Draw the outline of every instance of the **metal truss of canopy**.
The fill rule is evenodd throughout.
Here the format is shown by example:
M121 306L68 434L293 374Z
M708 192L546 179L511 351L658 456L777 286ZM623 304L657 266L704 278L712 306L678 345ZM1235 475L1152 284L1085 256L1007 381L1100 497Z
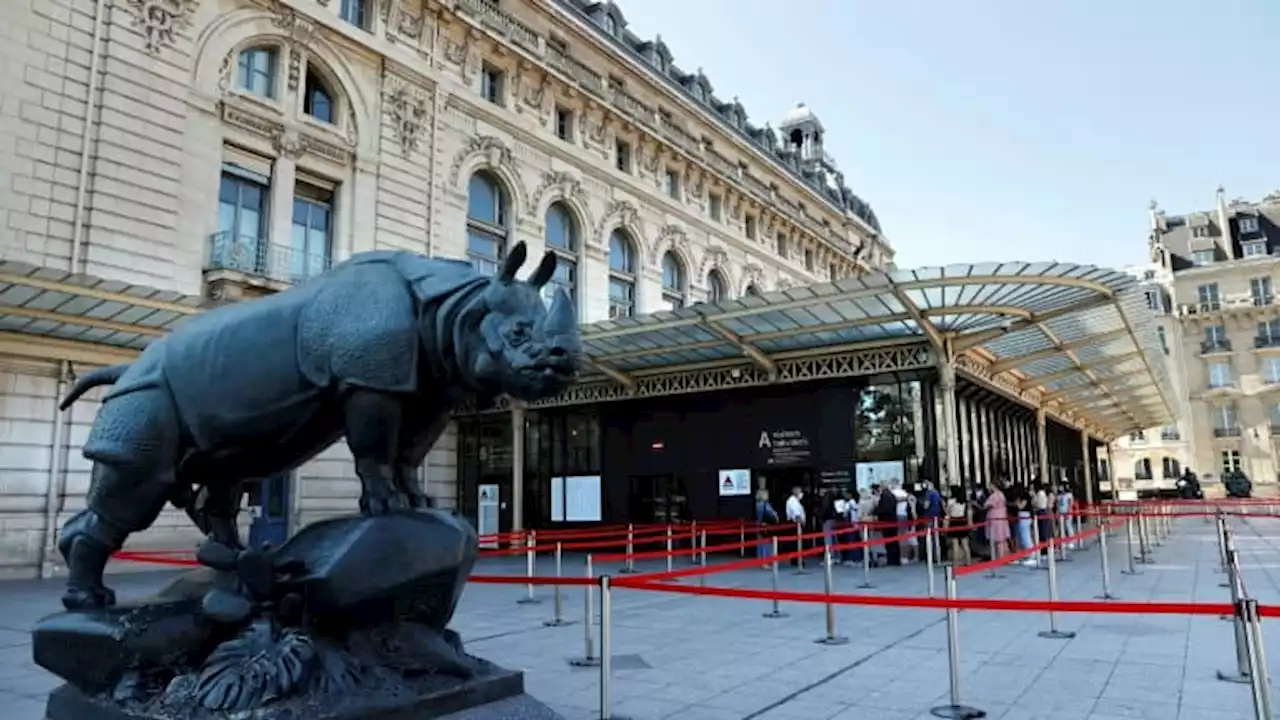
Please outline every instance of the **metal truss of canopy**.
M940 357L956 357L956 369L1011 392L1033 406L1047 406L1051 413L1109 439L1130 431L1168 424L1172 420L1164 389L1169 385L1151 314L1131 275L1107 269L1064 263L1006 263L951 266L871 274L824 284L792 288L723 302L585 325L583 339L588 368L620 385L626 394L650 395L640 387L691 369L720 367L747 359L760 384L799 379L787 377L789 361L805 358L834 357L860 350L924 345L932 349L932 363L916 354L914 365L927 367Z
M16 261L0 261L0 355L42 360L63 360L76 363L101 364L131 361L150 341L165 334L183 319L202 310L200 298L36 266Z

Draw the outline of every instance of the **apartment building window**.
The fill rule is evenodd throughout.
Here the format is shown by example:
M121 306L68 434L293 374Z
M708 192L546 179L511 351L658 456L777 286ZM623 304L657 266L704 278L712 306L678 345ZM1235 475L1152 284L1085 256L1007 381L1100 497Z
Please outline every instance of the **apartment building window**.
M1154 288L1147 288L1144 292L1149 309L1157 313L1161 312L1162 308L1161 295L1159 290Z
M1219 287L1217 283L1208 283L1197 287L1198 302L1201 310L1206 311L1218 310L1220 308Z
M1134 475L1136 480L1152 480L1152 475L1151 462L1149 458L1140 458L1134 462Z
M473 175L469 181L467 226L468 244L467 255L474 268L482 275L495 276L506 253L508 239L507 196L505 190L495 176L481 170Z
M368 0L341 0L339 16L345 21L353 25L362 29L368 29L369 16L368 11Z
M618 140L615 146L615 162L617 170L630 174L632 166L631 147L626 141Z
M811 273L815 271L815 260L814 251L810 248L805 248L804 253L804 264L807 271Z
M1163 352L1166 356L1170 353L1167 341L1167 334L1165 328L1162 326L1157 326L1157 334L1160 345Z
M1241 459L1239 450L1223 450L1221 454L1222 466L1222 472L1226 474L1240 471L1241 467Z
M669 251L663 256L662 267L662 286L663 300L669 309L676 310L685 306L686 302L686 296L685 292L686 284L684 265L674 252Z
M635 254L635 245L627 233L618 228L611 234L609 248L609 319L615 319L635 316L636 261Z
M1131 432L1129 436L1129 440L1131 444L1146 443L1145 432L1141 430L1138 431Z
M1259 222L1257 218L1252 216L1242 216L1238 218L1238 228L1241 233L1251 233L1258 232L1259 228Z
M324 123L333 124L334 120L334 105L332 96L326 84L314 70L308 69L304 89L304 113L309 116Z
M1242 243L1242 253L1244 258L1250 258L1263 257L1269 255L1268 246L1266 240L1260 241L1252 241Z
M1214 249L1201 249L1192 251L1192 264L1199 266L1212 265L1216 258L1216 253Z
M1199 225L1192 228L1192 236L1198 238L1204 238L1209 237L1209 225Z
M1274 318L1268 321L1260 322L1257 325L1255 340L1255 347L1259 348L1280 346L1280 318Z
M789 252L788 239L780 231L776 238L776 250L778 255L783 258L788 258Z
M1255 306L1263 306L1271 304L1274 298L1273 292L1272 281L1270 277L1256 277L1250 279L1250 292L1252 301Z
M295 196L293 206L290 257L291 280L295 283L317 276L327 270L331 259L334 188L323 181L308 182L301 178L295 185Z
M1176 441L1180 440L1180 431L1176 425L1169 425L1161 427L1161 439L1165 441Z
M248 273L264 273L269 255L267 244L268 211L270 192L270 180L268 176L239 164L230 162L224 163L219 192L218 233L214 236L211 251L211 267L237 270ZM260 170L270 171L270 163L264 159Z
M751 240L756 240L758 229L756 216L751 215L746 215L744 221L744 233L747 238Z
M1233 437L1239 435L1238 421L1235 404L1216 405L1213 409L1213 424L1215 436L1220 437Z
M574 111L563 107L557 106L555 110L556 134L559 139L569 142L573 142L574 132Z
M577 306L579 300L576 290L578 264L579 236L578 224L573 214L563 202L555 202L548 208L545 219L545 239L547 248L555 254L557 262L555 271L551 279L543 288L544 299L549 303L553 299L556 289L564 289Z
M1162 458L1162 477L1167 479L1178 478L1181 474L1180 464L1177 459L1166 456Z
M276 98L277 52L274 48L256 47L241 51L237 63L237 85L240 89L265 98L272 99Z
M707 302L713 304L717 304L725 301L729 299L728 285L722 273L717 269L713 269L708 273L707 280Z
M481 74L481 95L488 102L500 106L504 105L503 85L504 73L500 70L488 64L483 64Z
M678 201L681 200L681 191L680 193L681 181L680 174L678 170L668 168L665 173L665 192L670 198Z
M1232 370L1229 362L1213 362L1208 365L1209 375L1209 387L1214 389L1228 387L1233 384Z
M1272 385L1280 383L1280 357L1270 356L1263 359L1262 368L1262 373L1264 380L1267 384Z
M716 193L710 193L708 196L708 210L709 216L716 221L721 221L722 203L722 196Z
M1204 329L1204 338L1202 343L1201 352L1205 353L1228 351L1232 348L1227 336L1227 331L1225 325L1221 324L1206 326Z

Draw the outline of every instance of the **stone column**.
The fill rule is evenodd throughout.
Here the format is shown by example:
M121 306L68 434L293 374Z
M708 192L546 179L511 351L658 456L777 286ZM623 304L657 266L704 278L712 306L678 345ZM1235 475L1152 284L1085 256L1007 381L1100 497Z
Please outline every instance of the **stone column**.
M1094 500L1093 495L1093 471L1090 458L1091 443L1088 432L1081 430L1081 443L1083 455L1082 465L1083 469L1084 499L1087 504L1092 505Z
M522 403L514 401L511 404L512 441L512 524L511 531L515 532L524 529L524 509L523 505L525 458L525 409Z
M294 192L296 181L296 161L291 155L283 153L273 162L270 194L269 213L269 230L266 247L257 249L258 257L265 262L265 267L259 269L274 277L286 277L291 270L288 249L292 247L292 223Z
M939 365L939 390L942 408L942 429L944 438L945 458L945 481L947 485L960 485L963 489L964 485L961 477L959 435L957 424L957 410L955 392L956 377L953 364L945 358Z
M1047 483L1050 481L1048 473L1048 449L1046 432L1047 426L1047 420L1044 408L1039 406L1036 411L1036 421L1038 456L1038 475L1041 483Z

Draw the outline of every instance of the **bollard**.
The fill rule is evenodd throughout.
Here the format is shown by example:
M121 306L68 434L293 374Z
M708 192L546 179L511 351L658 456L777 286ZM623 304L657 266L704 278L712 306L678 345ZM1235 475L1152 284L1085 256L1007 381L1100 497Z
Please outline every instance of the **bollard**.
M610 576L604 574L600 579L600 616L601 620L600 641L600 680L599 685L600 699L599 716L601 720L611 720L611 672L612 668L611 637L611 597Z
M550 627L557 627L572 624L564 620L563 615L562 586L558 583L553 586L553 619L544 622L544 625ZM562 543L557 541L555 545L554 564L555 562L555 577L558 579L562 577Z
M526 587L526 596L517 601L520 604L539 604L540 600L535 597L535 587L532 581L535 575L536 551L536 530L530 530L528 536L526 547L526 572L529 582Z
M1273 720L1275 716L1272 707L1272 700L1261 626L1261 620L1257 599L1246 599L1241 602L1247 631L1248 666L1250 672L1255 718L1259 720Z
M772 555L773 559L771 563L771 591L776 594L779 589L778 554L779 550L777 537L775 535L771 540ZM766 618L786 618L788 615L780 611L778 599L775 597L771 599L771 611L762 614Z
M953 608L946 608L947 638L950 701L949 705L939 706L931 709L931 714L936 717L954 720L974 720L986 717L986 712L961 704L958 635L958 611ZM946 587L946 596L948 600L954 602L957 596L956 587L956 580L953 567L948 566L944 570L944 579Z
M674 542L672 530L670 525L667 526L666 547L666 572L670 574L673 570Z
M929 598L934 598L936 594L935 589L935 578L934 567L935 563L934 552L934 540L936 536L935 522L936 518L929 518L925 531L926 553L927 591Z
M1121 571L1122 574L1129 575L1136 575L1140 573L1135 566L1135 560L1133 544L1133 519L1132 516L1125 518L1126 542L1127 569Z
M1048 598L1051 603L1058 601L1057 574L1054 549L1055 540L1051 537L1048 541L1049 545L1047 556L1048 560ZM1050 609L1049 614L1050 629L1046 631L1041 631L1038 635L1043 638L1052 639L1070 639L1075 637L1076 633L1072 631L1060 631L1057 625L1057 613Z
M584 586L585 599L584 604L584 628L585 650L584 657L570 660L569 665L576 667L593 667L600 664L600 660L595 653L595 644L592 631L593 617L593 584L588 584ZM593 560L589 553L586 558L586 571L585 576L590 580L594 580Z
M804 567L803 550L803 540L802 525L796 522L796 550L797 554L795 575L808 574Z
M1243 612L1243 590L1238 565L1238 558L1233 550L1228 559L1228 572L1231 577L1231 601L1236 610L1233 614L1224 618L1232 621L1235 645L1236 665L1235 671L1217 671L1217 678L1222 681L1242 684L1251 683L1246 619Z
M1111 591L1107 538L1107 528L1105 524L1100 524L1098 533L1100 562L1102 577L1102 595L1096 596L1097 599L1110 600L1117 598Z
M625 556L626 554L626 564L619 572L623 574L632 574L636 572L634 565L634 525L628 522Z
M835 606L830 602L830 597L833 593L832 553L829 545L823 551L824 579L824 594L829 597L825 605L825 636L816 640L815 643L831 646L848 644L848 638L836 634Z
M869 544L869 532L865 523L860 525L860 541L863 546L863 580L857 587L860 589L871 589L875 587L870 578L870 573L872 548Z

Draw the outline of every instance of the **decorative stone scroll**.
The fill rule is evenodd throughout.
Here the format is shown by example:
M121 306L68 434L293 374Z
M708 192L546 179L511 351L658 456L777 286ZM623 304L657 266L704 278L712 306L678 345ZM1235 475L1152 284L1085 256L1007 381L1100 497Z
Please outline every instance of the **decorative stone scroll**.
M145 51L156 56L162 48L173 45L176 41L176 33L190 25L192 17L198 8L198 0L125 0L126 7L130 10L133 16L132 26L143 35Z
M417 149L422 131L428 117L427 99L425 94L407 82L403 81L395 84L386 97L386 109L401 148L402 155L407 158Z

